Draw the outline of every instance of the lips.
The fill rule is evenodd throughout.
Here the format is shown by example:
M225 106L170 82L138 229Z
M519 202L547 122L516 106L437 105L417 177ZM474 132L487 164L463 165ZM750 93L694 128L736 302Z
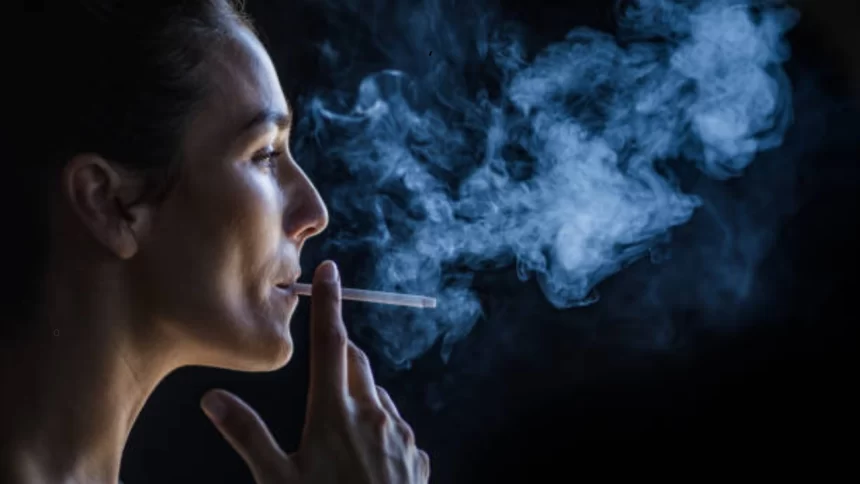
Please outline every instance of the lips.
M280 289L285 290L289 290L294 283L298 280L302 273L298 272L290 276L285 278L276 283L275 286Z

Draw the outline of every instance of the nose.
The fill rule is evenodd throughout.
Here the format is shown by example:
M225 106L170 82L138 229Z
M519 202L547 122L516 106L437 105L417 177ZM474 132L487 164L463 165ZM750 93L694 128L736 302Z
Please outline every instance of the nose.
M324 202L312 182L295 162L291 160L292 169L287 175L288 179L283 190L286 197L286 206L283 220L285 235L293 241L300 248L306 240L320 233L327 227L329 220L328 212Z

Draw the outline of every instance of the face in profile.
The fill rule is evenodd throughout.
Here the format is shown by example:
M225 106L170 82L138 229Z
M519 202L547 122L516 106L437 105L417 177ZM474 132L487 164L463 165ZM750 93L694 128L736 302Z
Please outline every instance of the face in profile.
M202 71L209 90L205 101L191 120L183 141L179 178L166 200L154 210L150 227L136 255L129 261L133 266L136 294L142 295L139 310L186 353L194 356L192 364L209 365L249 371L275 369L287 363L293 351L289 323L298 299L277 286L293 282L299 275L299 254L306 240L322 231L327 223L327 211L315 188L293 160L288 150L290 111L271 60L257 38L243 27L235 26L234 40L213 55Z

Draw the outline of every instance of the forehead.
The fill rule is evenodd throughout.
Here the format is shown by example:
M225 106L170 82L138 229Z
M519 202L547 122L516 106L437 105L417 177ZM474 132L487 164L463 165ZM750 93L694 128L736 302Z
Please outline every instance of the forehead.
M230 39L214 52L204 65L203 77L208 86L208 94L189 128L186 148L196 151L197 145L202 142L212 147L214 141L230 143L247 123L262 110L287 112L288 107L274 65L265 49L253 33L244 27L237 26Z

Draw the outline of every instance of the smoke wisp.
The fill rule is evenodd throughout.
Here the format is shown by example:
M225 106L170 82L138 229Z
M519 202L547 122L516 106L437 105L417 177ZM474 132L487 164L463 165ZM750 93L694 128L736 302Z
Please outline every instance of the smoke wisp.
M345 220L361 220L361 226L347 227L330 243L343 248L360 248L372 257L374 273L367 283L371 288L432 295L440 299L437 310L368 309L366 325L389 364L405 367L441 339L444 357L481 316L481 305L471 286L473 272L514 265L523 282L535 277L548 301L560 309L596 303L598 284L667 241L672 229L688 222L703 202L683 189L672 169L672 163L692 163L706 176L720 180L740 176L759 153L779 146L792 119L791 87L782 67L791 54L783 35L798 21L795 11L770 2L727 0L639 0L619 11L618 32L609 33L583 27L573 28L564 39L534 51L517 28L476 7L467 16L455 2L428 0L412 5L364 7L356 18L364 18L378 48L393 66L370 73L357 82L345 75L306 103L305 121L297 127L298 151L311 146L330 163L337 163L348 175L327 200L331 211ZM340 72L360 71L361 53L330 41L319 52ZM337 8L358 10L358 4L342 3Z

